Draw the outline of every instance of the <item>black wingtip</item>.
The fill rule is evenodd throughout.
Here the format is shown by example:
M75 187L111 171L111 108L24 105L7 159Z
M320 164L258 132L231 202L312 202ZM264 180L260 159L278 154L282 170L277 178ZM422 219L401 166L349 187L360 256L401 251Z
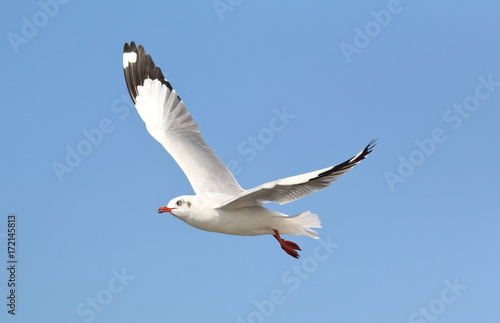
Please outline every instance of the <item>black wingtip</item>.
M373 139L372 139L370 143L366 146L365 151L366 149L366 153L365 155L369 154L377 144L377 139L375 138Z
M130 63L124 67L125 78L130 95L133 101L136 102L137 91L137 87L143 85L145 79L159 80L163 84L171 91L173 91L172 85L165 78L160 68L155 65L150 55L146 53L144 48L141 44L137 47L134 41L131 41L130 44L126 43L124 45L124 54L133 52L137 54L137 58L134 63ZM182 99L177 95L179 101Z
M130 44L130 51L137 52L137 49L136 45L134 41L133 40Z
M376 140L378 139L372 139L370 143L366 146L360 154L352 158L349 162L350 163L355 164L366 158L367 155L371 153L373 149L376 145L377 144Z
M136 52L137 54L137 49L136 45L134 41L131 41L130 44L126 42L124 45L123 53Z
M142 44L140 44L137 48L136 52L137 51L140 53L144 53L142 54L146 55L145 52L145 50ZM134 46L135 48L135 43Z
M347 170L351 168L362 160L366 158L367 155L371 153L372 149L377 145L376 139L373 139L359 154L344 162L334 166L330 169L322 173L318 174L318 176L309 180L310 181L329 175L342 170Z

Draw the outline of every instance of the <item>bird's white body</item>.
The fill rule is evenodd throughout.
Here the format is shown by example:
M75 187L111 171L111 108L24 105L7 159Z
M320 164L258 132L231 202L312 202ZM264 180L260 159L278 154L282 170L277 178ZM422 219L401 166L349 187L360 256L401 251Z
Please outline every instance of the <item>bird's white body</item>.
M203 139L197 125L177 93L163 75L160 69L155 66L150 56L146 54L143 47L125 43L123 58L124 73L129 93L148 131L171 155L185 173L197 195L191 196L181 196L170 201L168 205L160 208L159 213L168 212L192 226L202 230L233 235L250 236L272 234L279 242L284 250L292 256L298 258L297 250L301 250L295 243L281 239L279 234L302 235L318 238L318 233L310 228L321 228L319 217L309 211L290 216L267 209L261 205L270 202L282 204L290 202L327 187L340 176L344 174L366 157L374 146L374 140L354 157L340 164L304 174L269 182L249 190L242 189L232 174Z
M201 230L233 235L250 236L269 234L273 234L275 229L282 234L287 234L296 235L303 234L318 239L317 233L309 228L321 228L320 221L316 214L313 214L308 211L294 216L289 216L266 208L258 205L229 210L219 207L232 197L224 194L216 193L191 196L181 196L170 201L167 207L172 209L170 213L190 225ZM182 201L181 205L176 204L180 201Z

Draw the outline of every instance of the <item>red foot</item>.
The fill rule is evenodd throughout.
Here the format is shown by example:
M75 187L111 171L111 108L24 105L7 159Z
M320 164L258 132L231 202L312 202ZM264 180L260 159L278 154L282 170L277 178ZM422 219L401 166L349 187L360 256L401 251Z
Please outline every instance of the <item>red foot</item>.
M278 231L274 229L275 234L273 236L277 239L281 246L281 247L286 253L295 258L298 259L300 256L296 250L297 250L301 251L300 247L295 243L287 240L283 240L280 236Z

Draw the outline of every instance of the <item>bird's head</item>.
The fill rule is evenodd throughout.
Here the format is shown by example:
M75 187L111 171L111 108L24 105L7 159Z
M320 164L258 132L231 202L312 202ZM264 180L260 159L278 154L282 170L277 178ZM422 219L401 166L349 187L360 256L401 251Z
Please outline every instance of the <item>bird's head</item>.
M181 196L173 199L166 205L168 206L163 206L158 209L158 213L163 213L168 212L175 216L179 218L188 217L191 213L191 209L193 196Z

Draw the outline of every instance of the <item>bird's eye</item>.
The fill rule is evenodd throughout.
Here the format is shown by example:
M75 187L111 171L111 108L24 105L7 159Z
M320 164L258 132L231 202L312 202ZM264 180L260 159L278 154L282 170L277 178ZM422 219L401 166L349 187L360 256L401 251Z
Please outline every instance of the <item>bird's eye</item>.
M179 200L175 203L179 206L181 206L183 203L183 201L181 200Z

